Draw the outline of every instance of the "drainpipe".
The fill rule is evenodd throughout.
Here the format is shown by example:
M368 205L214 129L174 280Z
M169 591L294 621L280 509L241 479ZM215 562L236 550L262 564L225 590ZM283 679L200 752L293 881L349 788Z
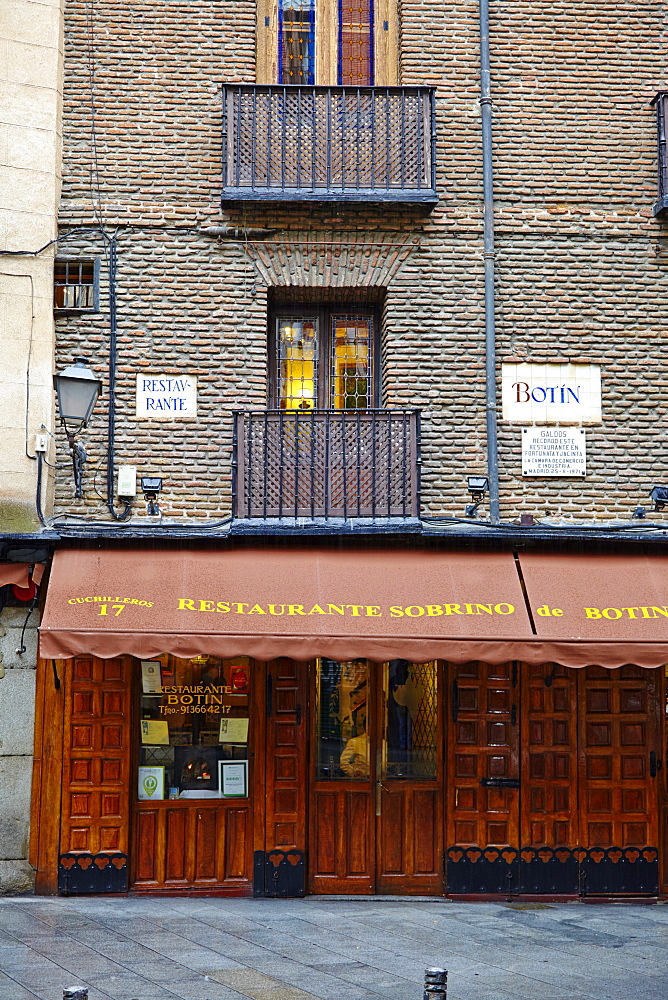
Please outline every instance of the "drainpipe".
M498 521L500 516L499 505L499 482L497 424L495 304L494 280L495 274L493 180L492 124L489 31L489 0L480 0L479 12L480 22L480 97L483 156L484 238L485 362L487 465L489 484L490 520Z

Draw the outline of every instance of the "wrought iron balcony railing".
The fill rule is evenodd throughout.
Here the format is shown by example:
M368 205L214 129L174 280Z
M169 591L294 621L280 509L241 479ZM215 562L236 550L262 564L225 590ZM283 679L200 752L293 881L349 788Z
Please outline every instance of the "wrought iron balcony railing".
M427 87L345 87L236 85L223 87L223 200L283 200L436 202L435 172L434 89Z
M654 98L651 104L656 107L657 119L658 159L658 198L652 210L655 216L664 218L664 214L668 208L668 91L659 91Z
M235 412L234 419L233 486L233 510L235 518L417 518L419 513L419 410L335 410Z

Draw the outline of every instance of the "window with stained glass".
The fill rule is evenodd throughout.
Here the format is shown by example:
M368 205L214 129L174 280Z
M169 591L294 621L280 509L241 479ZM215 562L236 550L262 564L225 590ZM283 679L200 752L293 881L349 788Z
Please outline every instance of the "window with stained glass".
M313 85L315 81L315 0L279 0L279 82L285 84L296 84Z
M373 0L338 0L338 81L339 85L369 86L374 84L374 77L373 26L374 28Z
M377 405L376 352L375 346L376 323L374 314L321 307L275 318L272 352L275 375L272 396L272 404L283 410L306 410L325 408L337 410L368 409Z

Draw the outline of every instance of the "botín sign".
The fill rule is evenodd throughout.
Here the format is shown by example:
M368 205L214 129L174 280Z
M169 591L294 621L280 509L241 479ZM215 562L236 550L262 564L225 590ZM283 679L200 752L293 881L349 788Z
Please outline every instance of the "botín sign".
M189 375L164 375L148 373L137 374L136 409L137 419L160 420L177 420L197 417L197 378Z
M502 415L504 420L525 423L593 424L601 422L601 392L600 367L596 365L554 364L503 364L502 369Z
M522 433L522 475L527 476L558 477L581 477L586 475L586 439L584 430L571 428L536 427L524 429Z

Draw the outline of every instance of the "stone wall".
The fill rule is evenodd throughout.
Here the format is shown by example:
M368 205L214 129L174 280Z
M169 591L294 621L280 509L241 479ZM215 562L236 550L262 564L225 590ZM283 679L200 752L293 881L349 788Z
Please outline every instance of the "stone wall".
M38 462L35 451L35 434L44 432L48 443L42 480L42 505L48 510L53 492L53 364L54 342L53 297L53 246L48 245L57 235L57 207L60 191L62 75L62 12L60 0L3 0L0 49L0 533L34 532L40 527L37 511ZM30 890L34 876L27 860L32 762L36 642L35 613L25 633L25 652L17 653L27 610L6 608L0 614L0 882L0 893Z
M31 616L22 640L22 632L28 608L6 608L0 613L0 783L2 790L0 809L0 894L30 891L33 885L34 873L27 860L28 848L33 742L35 681L35 669L37 646L37 612ZM25 651L19 652L23 644Z

